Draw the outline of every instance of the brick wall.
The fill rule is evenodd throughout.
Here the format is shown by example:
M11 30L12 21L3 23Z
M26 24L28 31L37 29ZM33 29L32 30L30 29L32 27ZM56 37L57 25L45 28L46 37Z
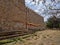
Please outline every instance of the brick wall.
M22 27L26 28L23 26L22 26L26 21L25 22L26 17L24 16L26 16L26 12L24 2L24 0L0 0L0 28L1 26L3 30L16 30L21 28ZM18 27L18 28L17 29L17 27Z
M31 27L34 28L32 27L40 29L44 27L44 18L32 10L28 8L27 11L28 12L27 17L28 18L27 22L32 24L33 26L29 26L31 29ZM36 26L34 26L34 25L35 25Z
M39 29L40 27L43 27L44 21L43 21L43 17L39 16L38 14L31 10L30 9L27 10L24 3L24 0L0 0L0 28L2 28L2 30L20 30L20 29L25 29L26 28L26 21L28 23L29 26L29 23L33 23L34 25L30 26L30 27L34 27L35 29L36 27L34 27L34 25L41 25L39 26ZM27 16L27 14L29 15ZM28 17L26 18L26 16ZM27 12L28 12L28 13ZM27 20L26 19L27 19Z

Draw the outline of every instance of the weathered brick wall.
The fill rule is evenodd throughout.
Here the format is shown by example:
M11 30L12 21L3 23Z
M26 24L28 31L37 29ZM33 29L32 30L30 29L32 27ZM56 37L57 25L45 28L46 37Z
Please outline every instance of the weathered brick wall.
M3 30L18 30L16 29L20 30L19 29L24 27L25 28L23 25L24 22L25 24L25 18L26 20L25 15L26 17L26 12L24 2L24 0L0 0L0 28L1 26Z
M40 16L33 11L29 9L27 10L24 3L24 0L0 0L0 28L2 28L2 30L16 30L25 29L26 27L26 22L28 23L32 23L36 25L38 24L42 24L39 26L38 27L40 27L38 28L43 27L44 24L43 17ZM32 26L29 27L37 28L33 26ZM27 15L28 13L28 17ZM27 17L26 18L26 16L27 16ZM27 19L28 20L26 20L26 19Z
M33 26L29 26L29 27L36 28L40 29L44 27L44 18L32 10L28 8L27 11L28 12L27 16L28 20L27 20L29 24L30 22ZM37 25L35 26L33 25Z

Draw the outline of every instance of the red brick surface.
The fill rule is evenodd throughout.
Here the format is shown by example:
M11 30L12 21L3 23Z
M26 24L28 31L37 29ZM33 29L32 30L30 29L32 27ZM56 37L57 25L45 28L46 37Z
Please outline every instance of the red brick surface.
M43 17L40 16L31 10L32 10L28 9L27 11L25 5L24 5L24 0L0 0L0 26L3 30L20 30L21 28L26 28L26 21L27 23L33 23L33 25L40 25L39 28L42 27L44 25ZM28 10L30 11L28 12L28 16L27 16L27 14L26 14ZM26 16L28 17L26 18ZM34 26L31 26L34 27ZM26 20L27 19L27 20ZM41 24L41 25L40 25Z

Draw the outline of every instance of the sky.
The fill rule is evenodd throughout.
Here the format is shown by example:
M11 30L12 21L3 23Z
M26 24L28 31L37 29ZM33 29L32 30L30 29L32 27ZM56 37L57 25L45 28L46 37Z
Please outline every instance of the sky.
M50 16L51 15L47 14L47 10L49 10L49 12L52 12L48 9L50 5L53 9L60 9L60 0L55 0L55 2L52 1L54 0L50 1L52 0L46 0L45 5L43 5L43 1L42 0L39 2L39 6L37 2L39 1L37 0L36 0L36 4L35 2L32 2L32 0L25 0L25 2L26 6L33 10L39 14L44 17L44 21L48 21L47 20ZM45 7L46 4L47 7Z

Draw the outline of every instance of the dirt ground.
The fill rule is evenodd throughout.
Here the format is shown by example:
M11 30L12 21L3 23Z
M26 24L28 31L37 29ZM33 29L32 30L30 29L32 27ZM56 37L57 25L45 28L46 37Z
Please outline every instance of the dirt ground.
M23 36L18 37L22 39L19 40L11 43L3 44L6 45L60 45L60 30L46 30L42 31L38 31L33 34L29 34L27 37L27 35Z

